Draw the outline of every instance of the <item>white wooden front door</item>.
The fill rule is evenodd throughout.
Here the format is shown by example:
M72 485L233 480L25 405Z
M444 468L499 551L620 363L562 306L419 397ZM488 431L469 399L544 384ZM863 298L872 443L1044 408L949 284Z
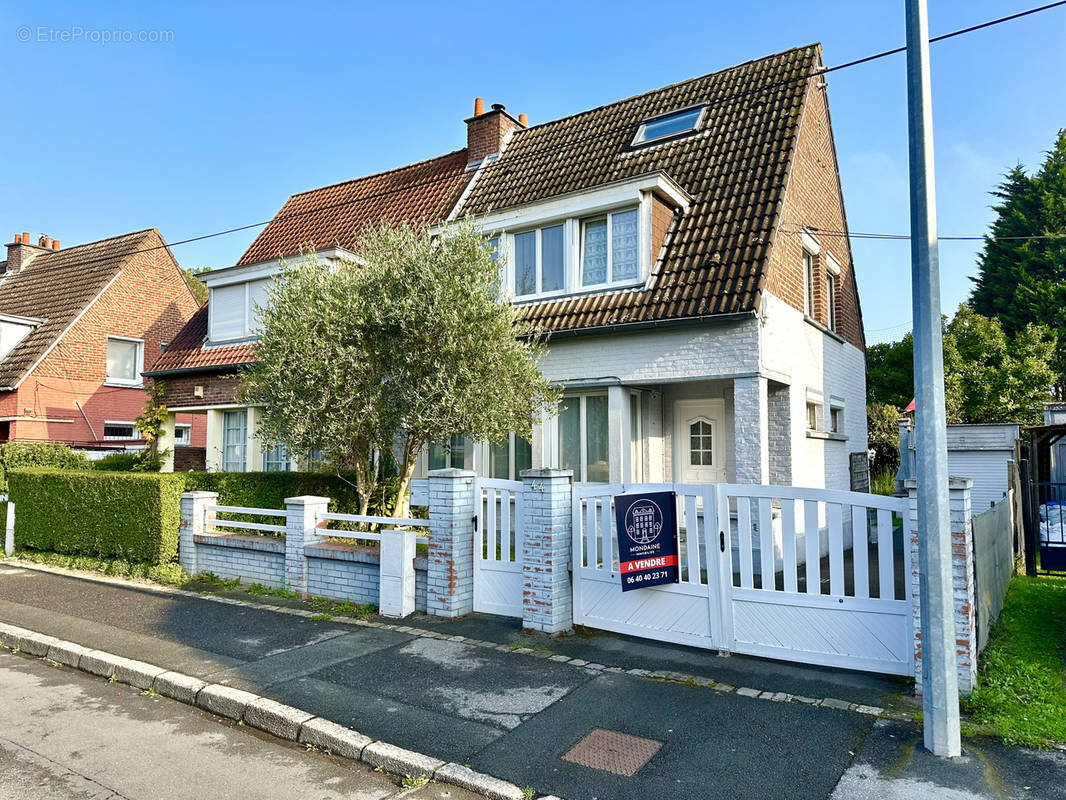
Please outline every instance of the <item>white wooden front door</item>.
M724 431L724 400L709 399L705 400L682 400L677 402L675 408L675 457L678 467L680 482L695 484L724 482L726 477L722 439Z

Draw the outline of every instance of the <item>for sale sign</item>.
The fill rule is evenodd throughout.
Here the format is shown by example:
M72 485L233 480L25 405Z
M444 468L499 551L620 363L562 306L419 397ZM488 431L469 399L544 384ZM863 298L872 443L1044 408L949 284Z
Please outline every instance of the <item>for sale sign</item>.
M615 497L615 509L622 592L668 583L677 583L679 579L676 509L676 494L672 492L656 492L643 494L620 495Z

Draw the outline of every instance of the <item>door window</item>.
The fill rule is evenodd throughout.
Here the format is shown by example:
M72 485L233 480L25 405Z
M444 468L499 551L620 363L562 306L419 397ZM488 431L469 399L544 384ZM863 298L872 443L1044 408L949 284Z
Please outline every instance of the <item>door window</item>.
M689 432L690 436L689 461L691 466L714 466L713 451L713 426L705 420L698 420L690 425Z

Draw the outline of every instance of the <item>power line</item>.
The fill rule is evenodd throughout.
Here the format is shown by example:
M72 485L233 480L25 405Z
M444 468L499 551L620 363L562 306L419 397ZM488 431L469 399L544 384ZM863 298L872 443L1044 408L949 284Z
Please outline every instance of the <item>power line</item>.
M813 226L807 226L806 230L821 235L863 239L886 240L901 240L905 241L911 238L909 234L878 233L872 232L856 232L824 229ZM987 237L999 241L1055 240L1066 238L1066 233L1053 233L1053 234L1002 236L970 235L964 236L938 236L939 241L984 241ZM781 229L782 233L791 235L802 234L803 230L789 230Z
M246 224L133 251L126 255L134 255L201 241L268 225L272 222L297 218L379 198L456 178L468 171L464 168L423 181L366 195L349 200L283 215L276 215L268 220ZM907 47L902 46L829 67L824 67L809 74L776 82L708 102L707 105L720 105L801 82L806 82L815 77L905 52ZM482 175L501 165L509 165L552 151L573 147L579 144L627 130L635 130L639 123L633 123L604 130L597 133L534 150L485 165L480 168ZM938 42L1066 5L1066 0L1057 1L933 37L929 41ZM854 238L910 238L901 235L883 234L854 234L839 232ZM101 257L65 265L68 269L115 259L112 257ZM672 84L676 87L709 77L713 72ZM943 240L975 238L980 240L984 237L939 237Z

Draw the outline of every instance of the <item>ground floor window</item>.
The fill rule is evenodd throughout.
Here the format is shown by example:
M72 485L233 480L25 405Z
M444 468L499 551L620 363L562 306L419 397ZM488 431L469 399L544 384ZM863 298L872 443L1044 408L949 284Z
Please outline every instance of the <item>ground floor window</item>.
M174 442L175 446L189 446L191 443L191 424L176 424L174 432Z
M507 480L520 480L522 471L532 468L532 448L530 442L514 434L510 434L507 440L499 443L489 443L488 448L488 477Z
M287 449L284 444L278 444L263 450L263 471L267 472L284 471L291 471L291 461Z
M564 396L557 420L559 468L573 470L575 482L609 482L609 441L608 400L606 394Z
M427 462L427 467L429 471L450 468L465 469L467 445L466 437L460 436L452 436L449 442L432 446L429 451Z
M223 416L223 435L222 470L229 472L243 472L246 468L246 447L247 411L243 409L234 411L224 411Z

